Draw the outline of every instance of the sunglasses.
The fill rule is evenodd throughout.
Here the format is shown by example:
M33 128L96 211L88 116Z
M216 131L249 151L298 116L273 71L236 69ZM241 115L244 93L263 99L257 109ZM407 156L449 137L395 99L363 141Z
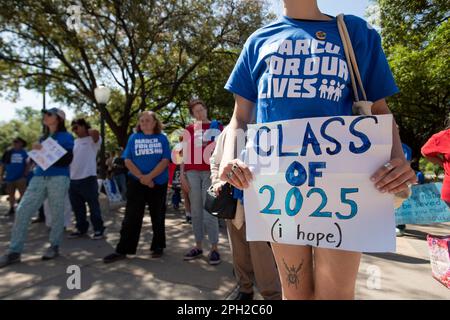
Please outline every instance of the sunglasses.
M72 125L72 131L74 131L78 130L79 126L78 125L74 125L73 127Z
M57 116L53 113L49 112L45 112L44 115L46 115L50 117L51 116Z

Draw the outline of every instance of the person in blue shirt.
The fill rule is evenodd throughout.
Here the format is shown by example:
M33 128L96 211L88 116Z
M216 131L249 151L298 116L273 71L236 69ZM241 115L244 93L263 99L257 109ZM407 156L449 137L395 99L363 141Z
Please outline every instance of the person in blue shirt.
M254 32L247 41L225 87L235 95L234 113L229 125L230 138L226 140L224 153L219 170L220 179L240 189L247 188L253 177L247 165L238 159L240 150L236 150L237 133L245 129L255 116L257 123L304 118L351 115L353 102L347 64L338 30L336 18L322 13L319 9L316 0L284 0L284 17ZM330 249L272 243L272 248L277 262L284 299L353 299L361 253ZM370 110L376 115L391 113L384 98L398 91L381 46L380 36L365 20L349 15L344 18L349 31L368 99L375 102ZM371 180L380 192L405 193L409 184L415 182L415 176L404 156L398 132L393 122L393 146L391 160L374 173Z
M402 144L402 149L405 156L405 159L410 162L412 161L412 150L407 144L403 143Z
M5 172L0 171L0 181L3 179L6 183L6 189L9 199L10 208L6 216L12 216L15 212L15 204L16 200L15 198L16 190L18 190L21 198L22 198L25 192L27 185L28 166L27 162L28 156L24 148L26 147L26 141L19 137L13 140L12 148L5 152L2 158L2 165L0 169Z
M146 205L148 204L152 223L153 237L151 245L152 257L157 258L161 257L166 246L165 226L166 199L168 183L168 167L171 156L170 146L167 138L162 132L162 124L154 112L146 111L140 115L136 133L131 135L123 155L125 164L129 171L129 182L127 190L127 202L125 215L120 233L120 240L114 253L108 255L102 260L106 263L111 263L125 258L128 254L135 255L137 249Z
M72 135L67 132L65 125L65 113L61 110L57 108L44 110L43 121L45 130L44 135L39 142L33 144L33 150L38 150L42 149L41 143L50 137L56 141L60 146L66 150L66 154L45 170L39 166L35 167L34 174L24 195L18 207L14 224L12 231L11 240L9 247L9 252L0 258L0 268L12 264L17 263L21 261L21 254L23 250L31 219L36 213L42 205L45 199L49 200L50 209L52 216L52 223L49 238L50 245L42 257L43 260L48 260L56 258L59 254L59 247L62 241L64 229L64 201L68 192L70 180L69 175L69 166L72 160L73 156L72 152L74 144L74 139Z

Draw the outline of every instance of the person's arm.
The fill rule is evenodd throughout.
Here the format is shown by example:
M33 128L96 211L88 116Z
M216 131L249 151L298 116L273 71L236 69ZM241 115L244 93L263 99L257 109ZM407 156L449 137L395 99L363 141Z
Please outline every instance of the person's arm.
M62 167L66 167L70 165L73 159L73 151L71 150L67 150L66 148L67 153L66 153L57 161L53 164L53 166Z
M247 126L251 121L253 117L254 103L238 95L235 95L235 105L233 115L227 129L227 139L225 139L224 150L222 160L219 169L219 178L223 181L227 181L235 187L239 189L244 189L248 187L250 182L252 179L252 175L247 165L237 158L241 151L242 150L236 150L241 146L238 146L238 134L247 130ZM234 173L229 177L231 170ZM233 165L235 168L233 171Z
M225 183L224 181L220 180L219 175L220 161L223 156L224 145L226 138L226 133L227 132L223 131L218 137L214 151L210 158L210 170L211 174L210 175L213 188L214 192L217 194L220 192L221 188Z
M125 165L130 172L136 177L140 180L140 179L144 176L138 167L129 159L125 159Z
M163 158L154 169L148 174L145 176L149 179L152 180L156 177L160 175L167 167L169 165L170 161L169 159Z
M391 159L389 162L390 165L384 166L377 170L371 178L377 189L383 192L388 192L393 194L400 193L407 191L409 192L408 184L412 184L416 182L416 176L410 165L406 160L402 147L398 129L394 119L392 124L393 130L393 145L391 153ZM372 113L375 115L392 114L387 104L385 99L380 99L373 104L372 109Z
M184 139L185 135L190 135L190 134L187 128L186 128L180 138L180 142L182 143L182 148L180 152L181 158L182 156L182 161L180 165L180 182L182 190L187 194L189 194L190 190L190 186L187 177L185 169L185 158L184 158L186 153L184 152L186 147L189 148L190 146L186 144L189 143L190 139ZM189 152L186 154L190 154Z
M442 158L438 156L434 157L430 156L425 156L426 159L434 164L439 165L441 167L443 167L443 160Z
M166 170L170 162L171 154L171 150L169 142L166 136L162 135L161 139L160 139L162 150L162 154L161 159L159 162L153 169L149 174L145 175L142 179L144 183L150 187L153 187L154 185L153 179L160 175L165 170Z
M88 132L88 133L92 138L95 144L96 143L100 140L100 134L98 130L93 129L89 129Z
M25 162L25 168L24 172L23 177L27 177L29 175L31 168L31 164L29 160L29 158L27 158L27 160Z
M442 154L438 152L438 148L436 146L436 141L434 136L433 136L422 146L421 151L422 154L426 159L434 164L438 165L442 167L443 167L443 163L444 161L443 156Z
M188 194L190 191L190 186L187 178L185 168L184 163L183 161L180 165L180 180L181 186L184 192L185 192Z

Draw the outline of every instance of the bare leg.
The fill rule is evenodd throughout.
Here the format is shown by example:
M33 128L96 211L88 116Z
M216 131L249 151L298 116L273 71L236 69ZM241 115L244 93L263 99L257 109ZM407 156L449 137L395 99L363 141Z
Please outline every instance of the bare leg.
M272 248L277 266L282 288L283 299L288 300L308 300L314 298L313 260L312 259L312 248L307 246L302 246L282 244L272 243Z
M324 300L353 300L355 295L355 285L361 257L361 253L348 251L320 248L314 248L314 258L315 268L314 272L315 294L315 299Z
M14 209L16 199L15 198L16 188L12 186L11 185L8 191L8 194L10 209Z
M25 178L24 180L23 178L23 182L20 183L18 187L19 192L20 196L19 202L20 201L25 193L27 187L26 182Z

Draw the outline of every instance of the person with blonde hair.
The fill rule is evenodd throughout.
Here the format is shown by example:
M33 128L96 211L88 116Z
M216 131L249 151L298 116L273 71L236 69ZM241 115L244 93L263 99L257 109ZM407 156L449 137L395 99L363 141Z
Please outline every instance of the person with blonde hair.
M166 200L168 180L168 166L171 156L170 144L167 138L162 132L162 124L155 112L146 111L139 114L139 121L136 132L130 136L123 156L125 164L129 171L129 181L127 191L127 197L126 210L120 233L120 240L116 247L115 252L103 258L104 263L110 263L120 260L125 259L127 255L135 255L137 250L146 204L149 207L152 225L153 237L151 245L152 257L157 258L161 257L166 246L165 227Z

